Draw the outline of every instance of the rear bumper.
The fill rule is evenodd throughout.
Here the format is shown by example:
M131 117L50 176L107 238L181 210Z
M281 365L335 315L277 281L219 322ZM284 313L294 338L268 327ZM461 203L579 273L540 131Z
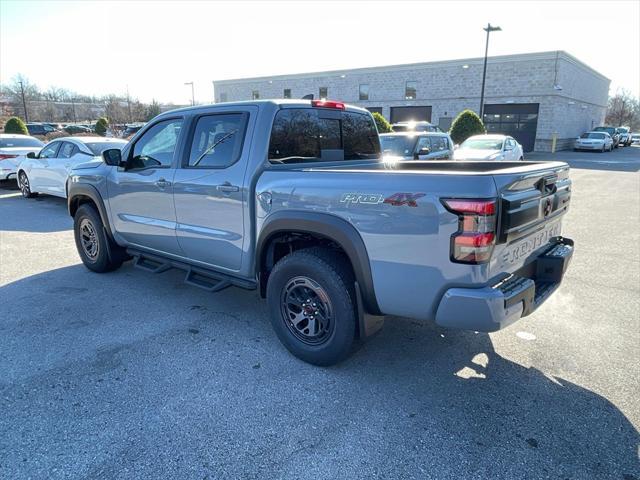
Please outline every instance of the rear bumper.
M533 273L528 277L512 275L493 286L476 289L470 288L453 288L446 291L439 305L436 315L436 324L444 327L487 332L497 331L505 327L536 310L559 286L573 255L573 240L562 237L556 237L548 248L535 261L527 270Z

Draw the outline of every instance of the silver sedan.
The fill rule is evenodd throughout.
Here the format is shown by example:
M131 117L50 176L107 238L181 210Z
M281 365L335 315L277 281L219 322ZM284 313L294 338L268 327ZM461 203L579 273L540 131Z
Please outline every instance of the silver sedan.
M601 152L610 151L613 149L613 140L607 132L597 131L583 133L580 137L578 137L574 144L574 151L585 150L592 150Z

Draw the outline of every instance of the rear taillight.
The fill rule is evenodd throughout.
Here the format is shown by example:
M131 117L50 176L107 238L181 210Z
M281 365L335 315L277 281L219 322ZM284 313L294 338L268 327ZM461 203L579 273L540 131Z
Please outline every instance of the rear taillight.
M18 156L19 155L5 154L0 154L0 161L3 160L14 158L17 158Z
M341 102L325 100L312 100L311 103L313 107L328 108L338 109L343 110L345 109L345 104Z
M477 264L489 261L495 244L496 218L496 200L447 199L442 202L447 209L459 216L458 231L451 238L451 258L454 262Z

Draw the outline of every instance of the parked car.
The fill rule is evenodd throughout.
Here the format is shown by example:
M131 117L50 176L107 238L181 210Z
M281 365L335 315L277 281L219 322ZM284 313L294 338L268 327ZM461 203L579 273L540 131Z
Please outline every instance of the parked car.
M572 241L561 236L561 221L569 206L572 188L566 163L546 161L522 164L487 162L450 163L455 172L442 167L445 162L399 162L392 167L380 161L380 146L376 125L369 111L337 102L322 100L258 100L250 102L226 103L164 112L152 120L121 150L104 150L103 161L76 166L70 176L68 205L79 255L87 269L97 272L112 271L132 257L136 266L157 273L176 267L186 271L185 282L215 292L232 285L258 290L268 300L272 324L283 345L302 360L319 365L331 365L350 355L355 337L365 338L380 326L384 314L434 321L441 326L487 332L498 330L535 311L558 287L573 253Z
M611 137L607 132L601 131L594 131L592 132L586 132L576 139L574 146L574 151L585 150L595 150L602 153L613 150L613 141Z
M29 135L45 135L56 131L56 129L50 125L45 123L27 123L26 125Z
M380 135L380 140L383 157L388 158L408 160L447 160L453 158L453 143L448 134L439 132L403 132L399 133L389 133Z
M419 132L443 132L439 127L434 125L427 121L409 121L407 122L398 122L391 125L393 132L406 132L410 131Z
M64 131L69 134L87 133L91 133L92 131L91 129L86 126L82 125L66 125L68 126L64 127Z
M18 165L25 159L27 154L31 152L38 152L45 144L36 138L30 136L17 134L0 134L0 180L7 180L15 178Z
M638 143L640 143L640 134L639 134L636 133L631 135L632 142L633 144Z
M604 126L598 126L600 127L596 127L593 131L600 132L605 132L609 134L613 142L613 148L618 148L620 139L618 131L616 127Z
M121 148L128 142L118 139L111 139L100 137L63 137L50 142L43 147L38 154L30 153L25 160L20 163L17 170L18 184L23 196L27 198L33 197L40 193L48 194L66 198L67 194L67 180L70 170L77 165L93 161L101 162L101 154L104 149Z
M139 131L144 125L145 124L133 124L129 125L126 125L126 127L122 133L122 138L127 138L133 135Z
M619 144L622 146L630 146L632 142L630 129L627 127L618 127L617 129L619 136Z
M485 135L478 135L470 137L461 144L454 152L453 158L456 160L472 160L513 161L524 160L524 154L522 146L514 138L505 135L489 134Z

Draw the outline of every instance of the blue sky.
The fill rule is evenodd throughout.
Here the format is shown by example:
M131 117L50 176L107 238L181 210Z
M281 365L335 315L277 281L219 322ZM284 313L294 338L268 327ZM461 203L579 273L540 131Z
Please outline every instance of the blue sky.
M213 99L212 80L461 58L479 57L484 54L484 26L488 22L501 26L503 31L491 35L490 55L510 54L563 49L611 79L613 92L621 86L640 96L640 1L447 1L412 2L392 1L261 2L151 1L72 1L0 0L0 83L20 72L42 87L61 86L86 94L123 93L128 86L131 95L147 102L153 98L163 102L189 103L192 90L183 83L195 81L196 101L207 102Z

